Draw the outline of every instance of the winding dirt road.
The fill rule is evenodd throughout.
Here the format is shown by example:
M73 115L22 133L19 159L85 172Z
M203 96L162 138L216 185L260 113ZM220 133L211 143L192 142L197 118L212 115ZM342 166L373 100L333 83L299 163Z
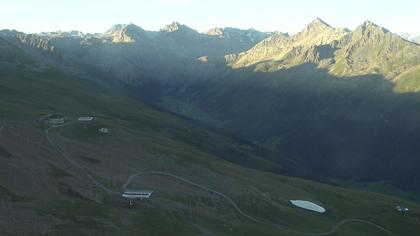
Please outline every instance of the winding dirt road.
M234 201L233 199L232 199L228 196L220 192L207 187L197 183L191 181L179 176L170 173L157 171L149 171L147 172L138 172L134 174L130 175L126 182L123 186L124 191L128 189L128 185L136 178L142 175L156 175L169 177L184 183L188 184L205 191L219 196L225 199L239 214L248 219L259 223L266 223L248 215L242 211Z
M276 227L283 231L292 233L304 236L326 236L334 234L343 226L347 224L354 223L358 223L367 224L373 227L378 229L383 232L387 234L387 235L398 236L398 235L391 231L381 226L369 221L358 219L345 219L335 224L329 231L318 233L310 233L298 231L296 231L280 227Z
M61 148L57 143L53 141L49 134L50 131L57 128L67 126L72 124L75 122L69 122L64 124L60 125L51 126L44 131L45 136L48 141L56 150L58 152L73 166L78 169L81 170L94 185L103 190L108 194L119 194L119 192L112 190L100 183L90 174L90 170L87 167L80 164L74 160L73 160L71 156L64 152Z

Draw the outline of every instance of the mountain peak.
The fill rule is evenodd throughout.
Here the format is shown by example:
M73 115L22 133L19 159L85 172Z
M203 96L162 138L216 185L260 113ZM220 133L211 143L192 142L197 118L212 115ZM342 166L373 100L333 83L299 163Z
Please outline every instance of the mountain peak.
M161 31L168 32L173 32L180 31L186 29L191 29L185 25L181 24L178 22L172 22L172 23L167 25L161 29Z
M224 29L219 27L214 27L216 28L213 28L209 30L206 32L204 33L211 36L222 36L224 33Z
M107 34L115 32L120 31L128 25L126 24L116 24L114 25L109 29L104 33Z
M362 25L367 26L378 26L376 24L369 20L366 20L365 23L364 21Z
M111 39L113 43L114 42L119 43L124 42L126 43L130 42L134 42L143 35L145 31L140 27L134 24L129 23L131 24L117 24L112 26L109 30L105 32L104 36Z
M331 26L321 19L320 18L316 18L306 27L309 28L332 28Z
M329 27L331 26L324 21L318 17L316 18L312 21L310 25L322 25L329 26Z
M333 30L335 29L328 24L319 18L315 18L310 24L306 26L302 32L302 33L306 35L312 33L319 33L327 29Z
M365 29L377 28L380 27L371 21L367 20L366 21L362 23L361 27Z
M145 31L142 28L134 24L130 23L131 24L117 24L113 25L110 29L105 32L105 34L113 34L117 32L128 31L126 30L135 31Z
M321 38L325 39L327 38L329 39L327 41L334 38L339 38L346 33L342 30L334 28L319 18L316 18L300 32L296 35L295 36L295 37L308 39L310 41L314 41L311 39ZM325 40L320 41L325 42Z
M372 32L372 31L385 33L389 32L388 30L368 20L367 20L357 28L363 32Z

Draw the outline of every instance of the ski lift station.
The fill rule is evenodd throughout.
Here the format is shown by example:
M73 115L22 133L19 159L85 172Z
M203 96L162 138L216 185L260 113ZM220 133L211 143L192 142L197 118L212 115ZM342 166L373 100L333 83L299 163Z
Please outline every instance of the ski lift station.
M90 123L94 121L95 121L95 117L87 116L85 117L79 117L78 120L79 122L86 123Z
M154 191L144 190L139 191L135 190L127 190L122 193L122 197L128 199L129 201L129 207L134 206L134 201L137 200L141 200L150 198L153 192Z
M150 198L151 194L152 196L153 191L145 190L138 191L134 190L127 190L122 193L122 197L126 198L130 200L136 200L140 199L141 200Z

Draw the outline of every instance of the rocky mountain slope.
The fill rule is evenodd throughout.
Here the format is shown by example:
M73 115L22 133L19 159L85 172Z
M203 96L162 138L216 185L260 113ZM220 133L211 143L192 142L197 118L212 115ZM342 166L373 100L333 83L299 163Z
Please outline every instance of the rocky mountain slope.
M380 27L369 21L365 22L352 32L344 29L335 29L319 19L316 19L302 31L295 35L288 37L281 34L274 35L258 44L247 52L238 55L237 59L229 63L234 68L239 68L254 65L258 71L275 71L307 63L312 63L316 64L318 68L326 69L331 73L338 76L348 76L372 74L380 74L390 79L394 78L405 71L420 63L420 47L413 43L406 41L398 35L390 32L384 28Z
M331 70L336 74L343 76L348 75L375 74L380 74L391 79L420 63L420 49L419 45L406 41L398 35L390 32L384 28L378 26L371 22L367 21L346 37L342 42L342 47L336 53L336 63Z

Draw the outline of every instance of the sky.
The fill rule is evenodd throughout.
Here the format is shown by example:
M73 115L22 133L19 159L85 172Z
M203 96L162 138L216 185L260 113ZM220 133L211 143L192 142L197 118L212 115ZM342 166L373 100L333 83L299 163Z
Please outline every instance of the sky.
M280 31L292 34L301 30L314 19L318 17L335 27L346 27L352 30L365 21L369 20L394 32L400 34L409 33L413 35L420 35L420 0L414 0L258 0L0 0L0 29L14 29L28 33L34 33L60 30L64 31L73 30L80 30L84 32L104 32L114 24L125 23L133 23L147 30L158 30L167 24L176 21L202 32L214 27L236 27L244 29L252 28L263 31Z

